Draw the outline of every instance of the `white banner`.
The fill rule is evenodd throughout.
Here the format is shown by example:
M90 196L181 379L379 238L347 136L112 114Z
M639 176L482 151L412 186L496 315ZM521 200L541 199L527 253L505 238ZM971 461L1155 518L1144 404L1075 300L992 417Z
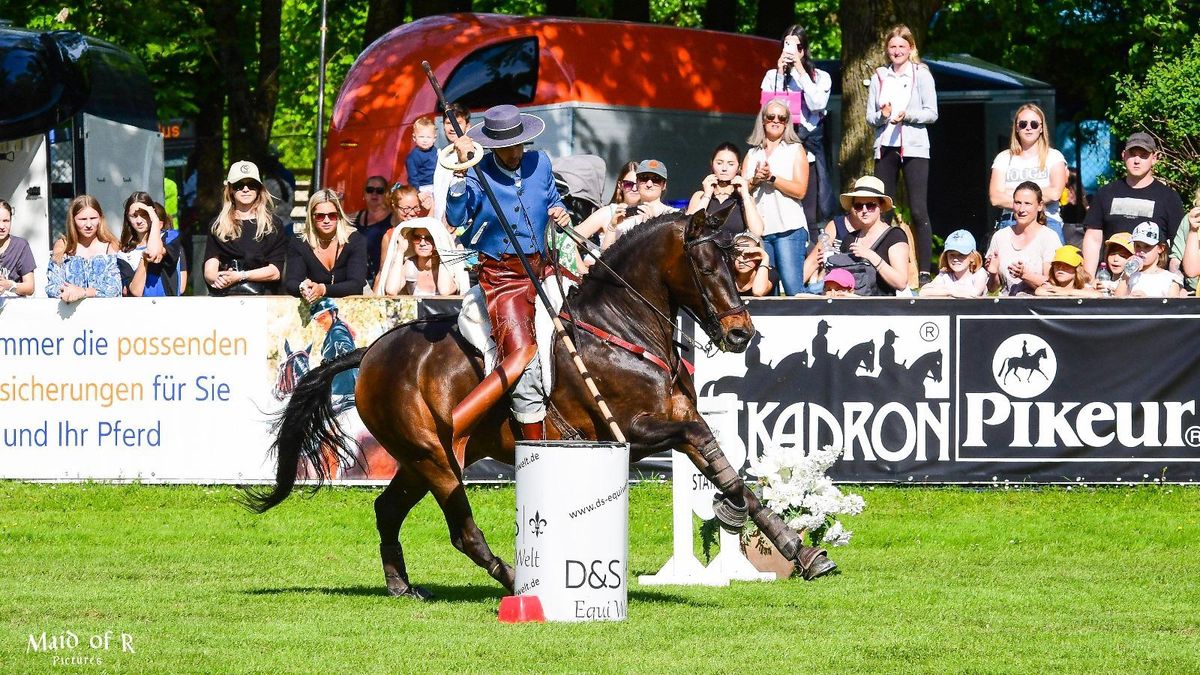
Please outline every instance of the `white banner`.
M291 382L333 352L332 337L349 335L354 347L367 345L387 328L416 314L412 300L341 299L337 331L310 317L307 306L292 298L130 298L113 300L88 299L71 306L54 300L17 299L0 306L0 478L48 480L138 480L150 482L238 482L273 479L273 462L269 460L269 414L281 409ZM372 460L371 467L389 479L394 465ZM376 478L360 470L360 475L338 474L344 478ZM363 439L368 452L379 449L368 436Z

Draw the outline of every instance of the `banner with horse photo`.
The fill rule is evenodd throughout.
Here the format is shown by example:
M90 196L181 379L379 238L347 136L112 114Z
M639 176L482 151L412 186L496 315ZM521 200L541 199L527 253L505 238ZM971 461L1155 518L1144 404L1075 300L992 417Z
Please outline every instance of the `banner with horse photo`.
M271 414L281 409L301 376L327 359L368 345L388 329L416 317L416 300L368 298L324 299L312 306L290 297L225 299L206 298L91 300L68 306L53 300L24 299L0 304L0 407L0 478L38 480L135 480L147 482L255 482L274 478L269 452ZM354 408L354 376L351 371L334 383L332 402L343 430L360 448L353 466L335 466L334 480L390 480L396 464L365 430ZM300 478L310 477L311 468L301 466Z
M728 431L755 454L772 445L845 448L845 457L832 470L839 481L979 483L1164 482L1188 483L1200 478L1200 421L1196 400L1200 392L1200 354L1186 347L1200 341L1200 307L1196 303L1143 300L1079 302L1073 300L935 301L903 302L867 299L838 302L754 301L751 309L758 334L745 354L696 355L696 383L702 409L727 409Z

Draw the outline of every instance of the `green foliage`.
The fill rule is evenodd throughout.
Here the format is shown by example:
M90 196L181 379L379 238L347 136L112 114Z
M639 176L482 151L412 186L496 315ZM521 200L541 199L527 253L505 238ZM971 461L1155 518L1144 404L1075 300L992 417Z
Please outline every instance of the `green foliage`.
M947 3L939 14L923 50L929 54L967 53L1053 84L1057 91L1058 105L1071 111L1080 119L1101 119L1109 110L1116 93L1110 74L1135 73L1146 71L1155 59L1180 53L1194 38L1193 29L1199 20L1195 0L1170 0L1148 3L1138 0L1045 0L1036 4L1020 0L973 0L969 2Z
M317 111L320 0L286 0L283 5L282 24L280 91L271 141L280 150L283 163L288 167L310 168L315 158ZM330 0L327 10L328 29L326 46L325 119L322 126L327 130L333 107L343 80L360 51L363 27L366 20L367 3L350 0Z
M1178 191L1187 194L1200 186L1200 116L1197 112L1197 104L1200 100L1200 42L1194 42L1179 56L1171 56L1161 50L1155 50L1153 63L1145 73L1138 75L1125 74L1114 77L1118 94L1112 112L1112 118L1121 139L1136 131L1146 131L1156 138L1159 148L1160 159L1154 173Z

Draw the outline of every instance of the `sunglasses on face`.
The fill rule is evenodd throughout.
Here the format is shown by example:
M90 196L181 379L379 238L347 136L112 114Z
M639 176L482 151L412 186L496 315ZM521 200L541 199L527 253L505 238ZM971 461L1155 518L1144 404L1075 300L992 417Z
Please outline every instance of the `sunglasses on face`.
M853 204L853 209L856 211L865 211L869 212L874 211L879 208L879 202L862 202Z
M259 184L253 181L242 181L234 184L232 187L235 192L245 190L258 191L259 187Z
M636 190L637 182L635 181L621 180L619 184L622 190L626 192Z
M397 210L406 213L418 213L421 209L421 205L416 205L412 206L400 205Z
M385 194L388 188L384 187L377 187L369 186L365 188L365 194L381 195Z
M409 240L415 243L424 242L433 243L434 241L431 234L409 234Z
M315 221L333 221L337 219L337 215L336 211L332 212L314 212L313 217Z
M1018 129L1022 130L1029 129L1035 130L1039 129L1041 125L1040 121L1036 120L1019 120L1017 124Z
M763 120L767 122L781 122L779 123L787 122L790 116L786 114L769 114L763 114Z
M639 184L648 182L657 185L665 184L666 180L659 176L651 174L644 175L640 175L636 178Z

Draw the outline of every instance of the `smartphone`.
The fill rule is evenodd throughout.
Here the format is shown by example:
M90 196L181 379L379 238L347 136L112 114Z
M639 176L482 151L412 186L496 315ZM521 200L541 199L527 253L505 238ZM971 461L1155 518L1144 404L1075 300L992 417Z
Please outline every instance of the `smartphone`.
M630 205L626 207L625 214L627 218L633 217L639 215L639 209L638 205Z

